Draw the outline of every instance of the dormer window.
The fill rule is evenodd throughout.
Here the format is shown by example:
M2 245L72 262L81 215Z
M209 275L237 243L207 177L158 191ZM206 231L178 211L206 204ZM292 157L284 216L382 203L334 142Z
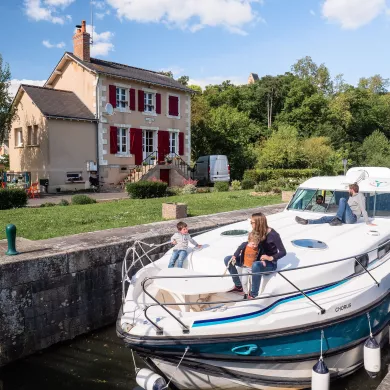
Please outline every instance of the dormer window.
M128 91L126 88L118 87L116 89L116 107L119 108L127 108L128 106L128 100L127 95L128 97Z
M146 92L144 94L144 112L146 112L150 113L155 112L155 104L154 106L155 95L154 93Z

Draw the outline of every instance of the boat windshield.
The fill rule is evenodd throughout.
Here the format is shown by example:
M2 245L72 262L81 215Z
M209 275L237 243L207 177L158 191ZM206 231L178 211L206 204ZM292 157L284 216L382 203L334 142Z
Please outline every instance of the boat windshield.
M288 207L289 210L295 210L310 211L314 212L335 214L337 212L340 199L343 198L349 199L349 195L347 191L332 190L312 189L299 188L296 192ZM390 217L390 193L377 193L364 193L366 200L366 209L370 217L379 216Z

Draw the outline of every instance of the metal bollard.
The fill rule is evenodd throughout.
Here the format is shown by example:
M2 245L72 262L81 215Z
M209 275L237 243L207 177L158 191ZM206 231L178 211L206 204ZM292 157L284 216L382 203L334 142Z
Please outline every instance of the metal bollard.
M10 256L19 254L16 249L16 226L12 224L8 224L6 228L6 234L8 245L8 249L6 253L6 255Z

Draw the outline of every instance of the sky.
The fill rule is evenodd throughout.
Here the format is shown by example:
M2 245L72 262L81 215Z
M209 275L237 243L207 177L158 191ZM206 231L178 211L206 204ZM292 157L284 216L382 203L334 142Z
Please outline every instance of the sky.
M176 78L187 74L192 84L203 86L229 80L238 84L246 82L251 71L261 76L283 74L300 58L310 55L317 64L325 63L333 77L341 73L349 84L356 84L360 77L368 77L377 74L390 79L390 52L387 47L390 28L390 0L94 0L67 0L0 0L1 30L0 52L5 62L9 64L12 75L11 93L15 92L20 82L42 85L49 76L65 51L73 51L72 38L76 25L85 19L91 32L91 8L94 18L94 43L92 49L92 56L129 65L158 71L171 70Z

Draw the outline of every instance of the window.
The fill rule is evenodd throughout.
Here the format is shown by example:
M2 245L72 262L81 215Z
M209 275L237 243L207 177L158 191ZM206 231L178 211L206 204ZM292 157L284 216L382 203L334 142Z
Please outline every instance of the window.
M67 172L67 182L74 182L83 181L83 179L81 175L81 172Z
M118 128L117 131L117 153L120 154L129 154L128 137L129 132L127 128Z
M125 88L117 87L116 90L116 107L119 108L127 108L128 104L127 97L127 89Z
M27 129L27 145L33 145L32 140L33 130L32 126L28 126Z
M154 112L155 110L153 102L154 100L154 93L146 92L144 94L144 112Z
M33 128L32 141L33 143L31 144L35 145L38 145L38 125L34 125Z
M169 149L169 153L178 154L178 133L174 132L170 132L169 135L169 145L170 143Z
M23 147L23 137L22 128L19 128L15 129L15 147Z

